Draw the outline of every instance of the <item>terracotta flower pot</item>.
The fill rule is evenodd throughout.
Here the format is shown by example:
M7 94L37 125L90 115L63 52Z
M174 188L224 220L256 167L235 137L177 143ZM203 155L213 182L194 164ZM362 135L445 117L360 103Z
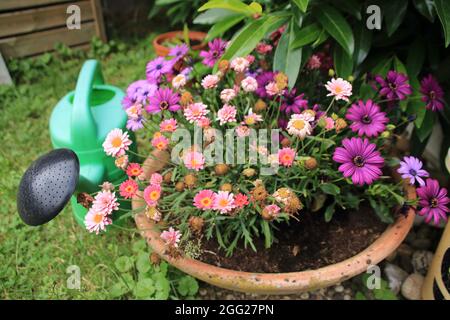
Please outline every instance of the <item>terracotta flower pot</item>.
M163 45L164 42L170 39L183 37L183 31L174 31L170 32L164 33L155 37L152 43L156 53L159 56L165 56L169 54L170 48ZM202 43L196 45L191 47L192 50L198 51L206 47L206 43L201 42L206 38L206 33L202 32L194 31L189 31L189 39L192 41L198 41Z
M400 216L395 223L389 226L381 236L367 248L358 254L348 259L338 263L314 270L284 273L256 273L239 271L222 268L183 256L178 258L173 258L165 254L167 247L160 237L160 232L154 223L146 217L144 213L137 214L135 218L136 224L142 235L154 251L165 260L182 271L208 283L222 288L249 293L274 294L293 294L327 287L351 278L366 271L368 266L379 263L393 252L403 241L412 226L415 214L415 210L411 208L406 216ZM156 152L153 157L163 160L147 159L144 168L151 168L144 173L148 180L153 170L161 170L169 157L162 152ZM141 197L134 197L132 204L133 211L145 207L145 203ZM406 186L407 199L416 199L415 188Z

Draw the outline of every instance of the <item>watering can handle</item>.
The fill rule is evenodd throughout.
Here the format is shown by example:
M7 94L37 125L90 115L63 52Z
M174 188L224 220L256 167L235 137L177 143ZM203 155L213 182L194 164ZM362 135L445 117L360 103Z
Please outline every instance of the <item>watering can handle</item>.
M104 84L104 79L101 70L101 66L97 60L90 59L84 63L79 75L76 86L74 97L73 107L71 117L71 137L74 145L74 149L79 150L94 149L97 145L97 126L91 111L90 103L93 86Z

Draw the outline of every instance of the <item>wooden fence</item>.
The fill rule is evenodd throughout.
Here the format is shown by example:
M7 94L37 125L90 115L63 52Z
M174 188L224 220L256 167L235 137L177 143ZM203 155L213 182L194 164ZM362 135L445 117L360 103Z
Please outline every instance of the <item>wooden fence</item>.
M58 0L0 0L0 52L5 58L31 56L53 50L56 43L63 43L71 47L87 48L92 37L96 35L102 40L106 42L106 37L102 13L100 0L82 0L78 1ZM79 6L81 15L81 29L67 29L66 22L70 14L67 13L67 7L72 4Z

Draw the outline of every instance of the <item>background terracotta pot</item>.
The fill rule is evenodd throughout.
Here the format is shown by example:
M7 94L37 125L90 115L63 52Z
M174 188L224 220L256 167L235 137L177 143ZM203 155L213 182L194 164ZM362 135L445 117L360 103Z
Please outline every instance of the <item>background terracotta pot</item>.
M164 33L155 37L152 43L156 53L159 56L165 56L169 54L170 48L163 45L164 42L173 38L183 38L183 31L174 31L170 32ZM203 32L193 31L189 31L189 39L192 41L196 41L203 42L207 34ZM191 49L197 51L202 49L206 47L206 43L201 43L191 47Z
M382 261L394 251L402 242L408 233L414 221L415 211L411 208L406 216L400 216L395 223L389 226L379 238L367 248L358 254L348 259L338 263L314 270L284 273L257 273L237 271L218 267L193 259L183 256L175 259L165 254L167 247L161 239L158 227L142 213L135 215L136 225L151 248L165 260L182 271L208 283L222 288L244 292L267 294L293 294L327 287L351 278L366 271L369 265L374 265ZM169 156L163 152L153 153L153 159L147 159L144 168L149 166L153 169L144 172L148 180L153 170L157 171L163 168ZM132 203L132 208L137 211L146 207L142 197L134 197ZM408 199L416 199L415 188L406 185L406 194Z

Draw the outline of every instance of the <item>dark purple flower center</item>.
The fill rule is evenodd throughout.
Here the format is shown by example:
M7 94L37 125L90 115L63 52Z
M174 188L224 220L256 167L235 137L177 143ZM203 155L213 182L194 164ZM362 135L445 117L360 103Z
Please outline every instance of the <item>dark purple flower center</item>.
M219 54L217 51L213 51L212 54L213 58L217 58Z
M166 101L161 101L160 104L160 108L163 110L167 109L169 105L170 104Z
M431 91L429 94L430 99L433 100L436 98L436 94L435 91Z
M411 168L409 172L412 176L416 176L417 174L416 170L412 169Z
M397 84L395 83L391 83L393 82L389 83L389 88L393 90L396 90L397 88Z
M438 200L436 198L432 198L430 202L430 206L433 208L439 207L438 206Z
M156 70L158 70L162 69L162 64L157 64L156 66Z
M361 121L365 124L369 124L373 121L372 120L369 116L370 115L364 115L361 119Z
M353 158L353 163L358 167L363 167L364 165L364 160L362 156L357 156Z

